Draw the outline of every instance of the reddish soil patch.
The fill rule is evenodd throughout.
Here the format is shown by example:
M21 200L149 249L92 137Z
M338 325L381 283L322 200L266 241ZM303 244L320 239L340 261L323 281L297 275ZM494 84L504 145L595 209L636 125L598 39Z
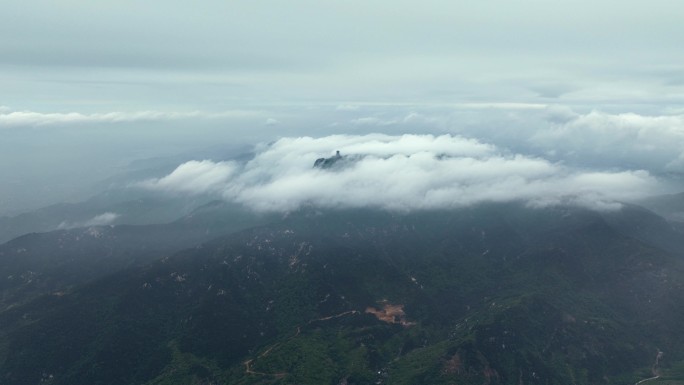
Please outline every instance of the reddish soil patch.
M391 304L386 301L380 302L381 308L379 309L372 307L366 308L365 312L372 314L377 318L382 321L387 323L398 324L405 326L410 326L415 324L414 322L410 322L406 320L406 315L404 311L404 304Z

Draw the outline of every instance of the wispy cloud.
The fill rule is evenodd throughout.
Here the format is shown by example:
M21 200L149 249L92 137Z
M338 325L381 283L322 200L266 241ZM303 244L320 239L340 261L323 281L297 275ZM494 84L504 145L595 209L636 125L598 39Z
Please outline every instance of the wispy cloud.
M58 227L58 229L67 229L81 227L98 226L102 226L109 225L115 222L120 216L119 214L111 212L105 212L105 213L98 215L86 221L78 222L69 222L65 221L61 223Z
M178 192L195 194L208 193L223 189L238 168L233 162L214 162L207 160L202 161L189 161L179 166L172 172L168 175L161 178L151 179L137 183L136 186L152 190L156 190Z
M149 111L93 113L89 114L76 112L60 113L47 113L31 111L12 111L8 108L0 108L0 127L37 126L61 124L96 123L112 123L146 121L172 120L195 119L213 119L238 118L254 116L258 116L259 113L255 111L241 110L217 112L206 112L202 111L182 112Z
M375 116L364 117L352 119L350 123L355 126L366 126L371 127L375 126L377 127L398 125L411 126L409 125L432 124L436 124L441 122L441 119L438 119L415 112L409 112L409 113L399 117L387 118L383 118Z
M337 111L355 111L359 110L359 106L358 105L350 104L340 104L342 105L337 105L336 108Z

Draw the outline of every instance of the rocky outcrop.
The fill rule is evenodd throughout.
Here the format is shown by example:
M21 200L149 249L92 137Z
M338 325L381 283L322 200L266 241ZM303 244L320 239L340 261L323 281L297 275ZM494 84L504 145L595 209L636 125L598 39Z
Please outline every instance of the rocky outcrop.
M328 169L338 164L338 163L346 158L346 156L344 157L340 155L340 151L336 151L336 155L333 156L329 158L318 158L315 162L313 167L315 168Z

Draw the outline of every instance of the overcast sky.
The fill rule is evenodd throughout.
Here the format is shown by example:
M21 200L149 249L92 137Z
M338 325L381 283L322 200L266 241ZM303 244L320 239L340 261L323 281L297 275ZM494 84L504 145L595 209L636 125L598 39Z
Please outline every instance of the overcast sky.
M223 110L246 104L336 103L343 101L375 103L546 102L550 99L568 103L653 104L676 106L682 102L684 80L683 3L675 0L627 1L564 0L368 1L205 1L199 4L182 1L137 1L30 0L2 2L3 21L0 25L0 60L3 104L13 109L47 112L103 112L123 110Z
M141 158L165 155L223 143L244 144L305 135L323 137L339 134L456 134L496 146L502 151L544 157L545 161L619 172L644 170L653 175L684 171L684 2L675 0L627 1L549 0L407 1L206 1L199 3L171 1L2 0L0 37L0 177L7 182L0 193L0 214L68 197L87 183L114 172L113 168Z

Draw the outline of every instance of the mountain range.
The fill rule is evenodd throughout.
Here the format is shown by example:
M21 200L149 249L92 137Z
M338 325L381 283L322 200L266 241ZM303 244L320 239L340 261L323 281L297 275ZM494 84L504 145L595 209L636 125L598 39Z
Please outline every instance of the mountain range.
M674 384L684 379L684 265L681 227L643 207L625 204L619 211L600 212L572 206L531 208L522 203L490 203L461 209L392 212L370 209L303 209L283 215L258 215L236 205L213 201L167 224L90 226L23 235L0 246L0 290L0 384L564 384L633 384L643 379Z

